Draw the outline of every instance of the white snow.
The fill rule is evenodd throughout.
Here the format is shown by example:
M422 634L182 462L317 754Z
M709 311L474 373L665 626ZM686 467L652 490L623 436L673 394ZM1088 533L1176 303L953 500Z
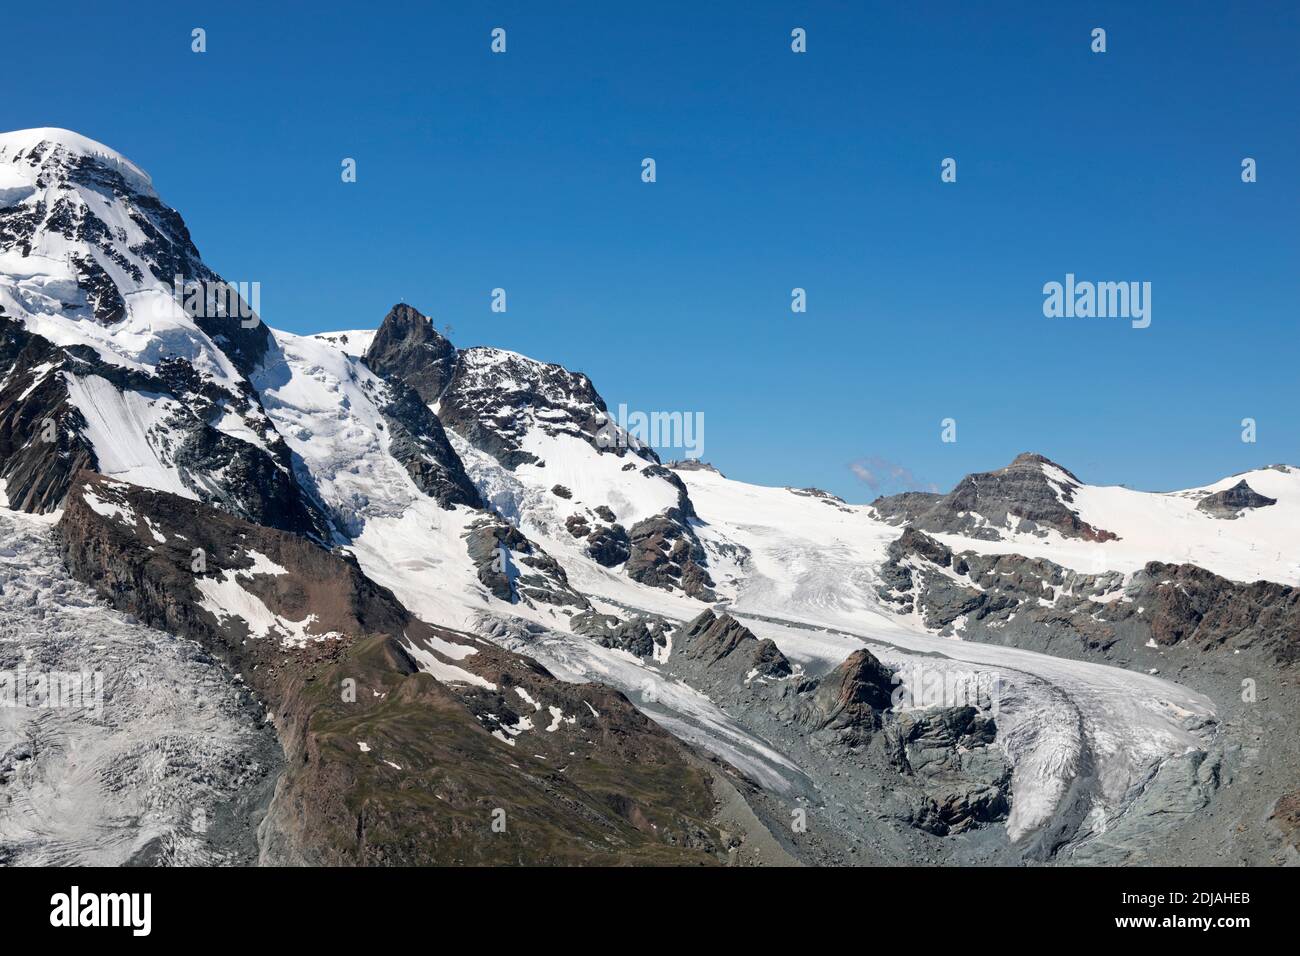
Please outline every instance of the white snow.
M407 642L404 646L421 670L431 675L440 682L468 684L490 690L496 690L495 684L474 673L444 661L428 648L420 646L420 642L407 636Z
M1067 538L1052 530L1044 538L1028 533L1012 534L1002 541L979 541L955 535L934 535L955 550L969 549L990 554L1014 553L1045 558L1072 569L1092 573L1108 570L1131 572L1142 568L1147 562L1192 563L1237 582L1267 580L1290 585L1300 584L1300 553L1294 545L1300 538L1300 469L1281 470L1266 468L1231 476L1207 486L1166 493L1144 492L1117 486L1074 485L1074 507L1084 522L1119 536L1118 540L1098 542ZM1204 496L1228 489L1244 479L1256 493L1277 499L1277 504L1245 511L1235 519L1217 518L1197 510L1197 504Z
M706 525L699 530L706 542L742 545L750 554L726 591L733 611L757 636L771 638L790 657L816 674L834 666L864 641L884 663L901 665L924 653L931 666L960 666L997 673L1006 683L1006 698L999 716L999 743L1014 760L1013 811L1007 827L1013 838L1025 835L1049 819L1071 780L1086 745L1100 777L1096 799L1109 812L1120 812L1135 783L1164 758L1205 744L1200 719L1215 713L1209 699L1152 676L999 646L940 638L883 608L875 593L876 571L900 530L873 519L865 506L829 507L812 498L733 481L704 470L680 473Z
M178 865L249 864L255 851L255 807L242 808L252 782L278 769L273 760L281 751L272 729L249 721L242 692L226 670L203 662L192 643L157 631L109 608L95 593L68 576L51 535L50 517L0 511L0 670L25 664L29 671L102 674L105 701L100 716L84 710L0 706L0 762L24 748L31 756L13 762L0 802L0 844L11 854L7 863L25 866L120 866L157 840L168 846L169 862ZM246 834L246 857L239 857L228 826L219 841L193 825L198 811L212 815L218 807L227 807Z

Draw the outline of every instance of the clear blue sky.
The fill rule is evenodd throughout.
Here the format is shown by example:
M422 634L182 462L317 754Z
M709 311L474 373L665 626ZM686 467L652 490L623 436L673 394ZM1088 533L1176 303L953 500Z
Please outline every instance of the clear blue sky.
M1187 486L1269 462L1300 462L1298 310L1300 275L1300 6L1294 3L529 3L293 5L291 12L256 3L25 4L7 9L1 127L66 126L113 146L151 172L163 198L183 214L207 263L231 280L261 282L263 315L273 326L304 332L373 326L400 299L453 326L457 345L499 345L588 372L612 406L705 412L705 456L733 477L769 484L820 485L855 501L875 497L850 464L890 462L946 490L965 472L1000 466L1021 450L1041 450L1092 481L1158 489ZM1153 323L1142 331L1121 320L1044 318L1042 285L1070 272L1082 279L1151 281ZM790 29L808 29L808 54L790 52ZM507 29L508 53L489 53L489 31ZM958 183L940 183L940 160L958 159ZM790 313L793 286L808 289L808 313ZM509 312L491 313L489 291L507 288ZM1259 443L1242 444L1239 422L1258 419ZM190 52L191 28L207 29L208 53ZM958 443L940 443L940 421L957 419ZM1089 51L1092 27L1107 29L1108 52ZM358 183L340 182L342 158L358 160ZM1258 160L1259 182L1241 183L1240 161ZM657 159L658 183L640 182L644 156Z

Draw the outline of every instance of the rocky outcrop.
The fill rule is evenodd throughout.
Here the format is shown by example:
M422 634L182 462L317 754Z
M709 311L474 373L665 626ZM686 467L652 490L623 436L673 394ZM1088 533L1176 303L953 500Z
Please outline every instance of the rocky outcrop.
M1232 487L1205 497L1198 502L1197 509L1214 517L1224 519L1236 519L1246 511L1275 505L1277 500L1257 493L1250 487L1246 480L1242 480Z
M226 282L203 263L181 215L161 202L144 173L117 159L70 146L71 139L51 130L50 135L3 158L9 165L23 168L35 177L38 189L22 201L0 207L0 251L15 251L26 258L48 237L57 236L65 247L86 315L99 324L112 325L124 319L128 293L157 284L172 287L177 279L209 289L228 289ZM259 365L272 344L269 330L254 314L249 318L202 308L191 311L196 325L220 347L245 378ZM101 204L88 202L86 194L111 200L113 210L121 212L140 233L133 243L123 230L100 217ZM249 304L239 299L238 310L251 315Z
M654 659L657 650L665 647L673 626L664 619L654 615L636 615L625 621L613 615L599 613L593 610L576 614L571 620L571 625L575 633L588 637L601 646L620 649L645 659Z
M468 553L476 568L478 579L493 596L510 603L525 603L535 607L534 603L590 609L589 601L570 586L564 568L538 545L530 540L516 527L491 516L484 516L473 524L465 536Z
M661 515L639 521L629 532L629 553L625 568L629 577L642 584L667 589L679 586L686 594L704 601L716 600L711 577L705 568L706 557L703 548L685 521L666 515Z
M402 302L391 309L381 324L364 357L367 366L384 377L400 379L416 391L425 405L437 403L453 376L458 352L454 346L434 328L430 320L413 307Z
M1300 659L1300 589L1264 581L1249 584L1233 582L1191 564L1171 565L1151 561L1133 580L1132 599L1147 602L1151 638L1161 646L1184 644L1205 650L1261 648L1281 664L1293 664Z
M942 633L959 633L965 639L1013 645L1065 656L1107 654L1120 647L1185 645L1205 651L1259 649L1276 662L1287 666L1300 658L1300 589L1269 582L1237 583L1193 565L1151 562L1129 576L1114 571L1090 574L1065 568L1050 561L1016 555L982 555L968 551L957 553L913 528L892 543L880 572L880 595L904 613L918 612L927 626Z
M676 660L696 663L716 680L742 682L758 677L778 679L788 677L793 673L790 663L771 640L759 640L745 627L729 615L716 616L712 611L705 611L685 626L674 642L673 654Z
M380 409L389 430L388 451L406 470L418 488L448 510L458 504L483 508L484 502L447 437L442 424L422 400L416 391L399 378L387 379L389 399Z
M534 427L551 436L565 434L582 439L598 450L622 455L630 451L656 463L658 459L648 448L607 447L597 440L602 427L608 423L607 407L587 376L506 351L484 347L459 350L432 328L430 321L411 306L399 305L390 310L365 355L366 365L383 376L399 378L414 388L426 404L434 405L444 424L511 470L525 463L539 463L536 456L520 447L524 436Z
M819 730L827 728L844 731L850 736L862 740L869 738L870 732L880 728L880 714L892 707L892 694L895 688L893 673L864 648L854 652L832 671L818 682L812 698L816 714L815 727Z
M174 468L179 482L195 496L234 516L320 539L327 537L328 520L298 484L287 446L270 425L250 386L234 393L199 373L189 361L175 357L160 361L156 375L103 361L94 350L84 346L57 347L11 320L0 318L0 368L6 369L0 389L0 477L6 477L10 507L44 513L59 507L77 470L100 466L86 434L85 416L72 401L70 386L101 387L167 411L148 431L147 440L163 466ZM258 443L233 437L215 426L231 415L238 417Z
M605 567L615 567L627 561L631 553L631 543L628 533L621 524L599 525L586 536L587 544L586 553L595 561Z
M1041 455L1024 452L1005 468L992 472L968 475L947 495L912 492L878 498L871 504L879 516L892 523L909 525L924 531L957 534L988 540L999 540L1014 522L1017 531L1041 534L1052 528L1065 536L1097 541L1113 540L1117 535L1088 525L1071 506L1080 483L1072 473Z
M710 463L697 459L688 459L672 460L665 463L665 467L674 471L701 471L713 473L721 477L726 477L717 468Z
M886 746L890 748L899 767L922 782L925 797L914 806L913 825L938 835L958 834L976 826L1005 819L1009 812L1011 768L1004 756L993 746L997 731L994 719L968 706L904 712L888 725Z
M587 554L605 567L625 566L625 573L639 583L667 589L679 588L689 595L707 601L715 600L707 555L694 530L695 512L685 484L674 471L661 465L657 453L613 424L605 402L586 375L493 348L456 349L434 329L428 319L410 306L399 305L389 312L367 351L365 364L388 379L407 383L445 426L510 471L526 464L545 469L545 461L523 447L528 434L580 439L599 453L632 459L624 465L629 480L663 480L677 492L677 504L626 529L618 523L608 505L600 505L608 514L595 513L607 523L598 527L579 512L564 523L571 536L588 538ZM549 489L557 498L572 500L573 490L557 483Z
M56 534L68 569L119 608L150 625L197 640L243 678L273 717L287 760L261 833L263 863L332 865L711 863L725 856L721 834L710 824L713 802L708 775L680 743L635 709L622 695L600 685L563 683L533 661L477 639L413 619L390 592L368 580L348 555L327 551L299 536L245 522L192 501L83 473L74 481Z
M874 814L937 836L956 835L1005 818L1010 808L1011 768L995 744L997 730L993 715L969 706L898 711L893 703L901 685L893 672L868 650L861 647L821 678L808 677L790 663L771 640L761 640L735 618L706 611L673 635L667 667L672 674L708 694L756 732L777 744L839 800L861 799L864 792L875 794Z
M86 421L70 400L66 383L59 371L65 363L66 354L42 337L29 334L20 324L0 317L0 369L6 370L0 382L0 474L10 507L24 512L47 513L60 507L72 479L79 470L97 465L93 450L82 436Z

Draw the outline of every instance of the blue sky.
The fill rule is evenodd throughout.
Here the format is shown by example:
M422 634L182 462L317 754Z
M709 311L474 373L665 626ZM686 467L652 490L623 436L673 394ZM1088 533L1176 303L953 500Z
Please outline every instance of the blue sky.
M967 471L996 468L1024 449L1045 452L1089 481L1162 489L1193 485L1273 461L1300 463L1298 364L1300 7L1294 4L588 3L318 4L277 11L256 3L107 5L75 2L6 10L5 90L0 127L66 126L111 145L150 171L163 198L183 214L206 261L229 280L261 282L263 318L297 333L373 326L401 299L453 327L457 345L496 344L589 373L612 406L705 413L705 456L730 476L766 484L819 485L858 502L878 493L850 467L856 462L946 490ZM1045 319L1041 286L1070 272L1085 280L1152 282L1152 327L1138 331L1121 319ZM507 54L490 54L490 30L507 29ZM808 53L791 53L790 30L807 28ZM807 289L808 312L790 312L790 289ZM507 289L508 313L489 311L492 288ZM957 183L940 183L942 158L958 160ZM192 28L207 29L208 53L190 52ZM1258 443L1240 441L1242 418L1258 420ZM1239 164L1256 158L1259 182L1242 184ZM1107 53L1090 52L1090 31L1107 29ZM342 158L357 159L358 182L341 182ZM641 182L641 159L656 159L658 182ZM957 419L957 443L939 441L945 417Z

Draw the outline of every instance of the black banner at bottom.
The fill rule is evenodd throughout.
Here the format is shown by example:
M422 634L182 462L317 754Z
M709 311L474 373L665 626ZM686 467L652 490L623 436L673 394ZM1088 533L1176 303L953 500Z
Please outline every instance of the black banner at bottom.
M26 938L74 936L79 944L101 939L129 945L199 939L211 943L286 940L377 944L382 933L403 928L477 926L477 931L534 929L529 933L606 931L621 933L683 919L682 930L712 923L729 937L764 939L782 924L814 933L823 923L830 930L847 915L870 920L874 944L896 933L900 941L941 945L997 929L1051 933L1053 938L1080 939L1137 937L1183 939L1194 933L1229 946L1244 933L1285 929L1284 908L1294 909L1295 877L1291 871L1252 869L965 869L887 868L842 870L488 869L343 870L339 869L47 869L0 870L0 892L8 920L6 943L14 948Z

